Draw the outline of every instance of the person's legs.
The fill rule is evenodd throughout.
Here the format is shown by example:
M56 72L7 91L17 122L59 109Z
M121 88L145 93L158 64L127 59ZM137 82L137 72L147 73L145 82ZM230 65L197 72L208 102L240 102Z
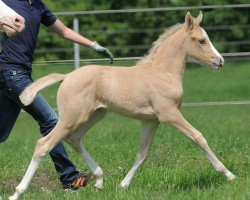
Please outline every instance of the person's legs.
M0 69L0 143L4 142L8 137L12 129L19 114L21 109L19 105L17 104L2 92L4 92L7 90L4 76L2 71Z
M8 137L14 125L19 114L21 109L20 108L17 104L8 97L1 92L1 89L0 91L0 143L4 142Z
M58 119L56 114L46 101L42 96L38 96L30 105L26 107L22 105L19 99L20 94L26 87L32 83L32 78L31 80L30 74L22 70L11 70L4 72L4 80L6 85L6 90L3 91L4 95L8 96L10 98L20 107L21 107L33 117L39 124L41 133L43 136L47 134L53 129L56 124ZM63 143L61 141L55 148L51 150L50 155L55 165L55 167L60 177L60 179L63 185L71 182L78 178L79 174L72 162L69 159L65 150Z

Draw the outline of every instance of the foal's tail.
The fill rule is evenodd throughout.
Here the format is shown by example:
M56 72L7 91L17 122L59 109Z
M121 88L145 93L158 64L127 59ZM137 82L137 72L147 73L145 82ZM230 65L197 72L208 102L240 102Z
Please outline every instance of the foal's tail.
M26 88L21 94L19 97L22 103L26 106L32 103L32 102L35 98L37 95L37 93L46 87L47 87L57 82L62 81L63 81L67 74L60 74L54 73L43 77L37 80Z

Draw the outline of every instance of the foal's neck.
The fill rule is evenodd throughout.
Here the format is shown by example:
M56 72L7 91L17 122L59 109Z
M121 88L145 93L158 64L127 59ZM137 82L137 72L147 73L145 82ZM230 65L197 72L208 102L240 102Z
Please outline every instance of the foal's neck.
M186 62L186 52L184 46L185 48L185 38L184 38L182 30L179 30L164 41L157 53L154 57L152 61L153 67L156 68L160 69L167 72L173 76L181 80L182 82L182 76L183 78Z

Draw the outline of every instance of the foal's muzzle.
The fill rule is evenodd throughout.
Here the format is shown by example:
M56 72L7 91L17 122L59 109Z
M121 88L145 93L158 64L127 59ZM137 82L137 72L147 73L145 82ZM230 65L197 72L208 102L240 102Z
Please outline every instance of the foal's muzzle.
M25 19L23 17L19 16L17 17L16 17L14 21L16 22L14 22L15 30L18 32L22 32L24 30L25 26Z
M1 31L5 32L8 37L10 37L14 36L19 33L23 31L25 27L25 21L23 17L19 16L13 16L11 17L10 17L2 19L1 24Z
M214 69L219 69L223 67L224 63L224 59L221 55L220 57L218 57L212 61L212 65Z

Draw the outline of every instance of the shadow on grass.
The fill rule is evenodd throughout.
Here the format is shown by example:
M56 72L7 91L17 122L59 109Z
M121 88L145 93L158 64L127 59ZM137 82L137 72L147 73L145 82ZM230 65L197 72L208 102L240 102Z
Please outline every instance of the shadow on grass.
M182 178L177 181L168 181L168 183L167 184L169 189L177 190L181 189L182 190L204 189L216 188L220 185L227 181L227 180L222 177L220 177L219 173L218 175L214 174L209 174L203 175L205 174L201 174L199 175L187 176Z

